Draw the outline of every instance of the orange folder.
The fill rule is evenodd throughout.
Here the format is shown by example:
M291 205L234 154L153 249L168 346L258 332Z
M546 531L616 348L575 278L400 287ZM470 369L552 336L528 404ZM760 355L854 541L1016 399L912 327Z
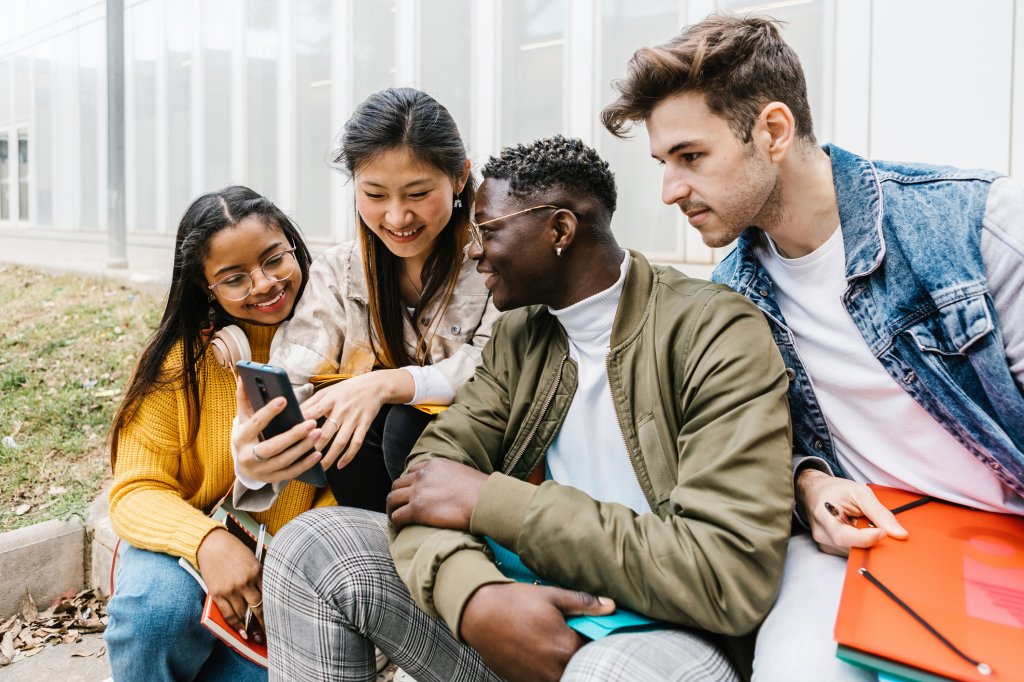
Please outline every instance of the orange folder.
M905 541L886 538L873 548L851 550L835 629L835 639L840 645L952 679L1007 682L1024 680L1024 517L986 512L932 500L896 515L910 535ZM967 656L987 665L992 671L987 676L950 649L860 572L866 570ZM883 504L891 510L922 498L918 495L880 486L871 486Z

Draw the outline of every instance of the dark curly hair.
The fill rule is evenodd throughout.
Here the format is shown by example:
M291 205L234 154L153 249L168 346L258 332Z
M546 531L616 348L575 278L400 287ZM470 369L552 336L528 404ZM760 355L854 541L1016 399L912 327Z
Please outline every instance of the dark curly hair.
M503 148L497 156L492 156L482 170L482 177L509 181L510 194L520 197L535 191L555 187L590 196L597 200L612 214L616 208L617 196L614 175L605 161L600 158L596 151L579 139L556 136L538 140L529 144Z

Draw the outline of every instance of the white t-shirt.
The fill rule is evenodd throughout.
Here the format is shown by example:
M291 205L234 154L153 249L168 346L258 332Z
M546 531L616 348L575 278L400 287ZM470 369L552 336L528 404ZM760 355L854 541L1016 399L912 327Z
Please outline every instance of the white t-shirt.
M769 239L769 249L758 249L758 258L774 281L777 303L794 338L797 352L805 367L832 436L837 457L854 480L905 489L986 510L1024 514L1024 502L950 434L890 376L870 350L840 299L846 287L843 233L838 227L822 246L804 257L788 259L781 256Z

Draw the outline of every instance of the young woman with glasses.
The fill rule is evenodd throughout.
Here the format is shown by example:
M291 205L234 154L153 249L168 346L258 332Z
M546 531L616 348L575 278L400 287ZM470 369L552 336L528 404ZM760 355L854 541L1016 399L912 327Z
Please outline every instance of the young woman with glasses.
M432 417L410 405L449 405L457 389L472 376L497 314L483 279L466 255L475 188L465 148L451 114L428 94L411 88L391 88L363 100L345 125L333 159L354 184L358 239L329 249L312 264L307 291L270 362L287 370L308 418L324 418L316 445L336 498L341 504L382 511L392 479L400 475L413 444ZM257 508L271 500L280 483L294 477L295 450L271 457L258 437L262 422L244 410L233 437L240 483L251 488L236 498L240 505ZM351 376L313 394L314 378L321 375Z
M262 621L261 569L251 550L206 514L231 488L234 478L229 436L236 411L236 384L230 365L222 366L215 356L213 336L233 324L234 336L257 362L267 362L276 330L289 318L309 278L310 255L296 226L268 199L247 188L235 186L197 198L187 210L178 227L170 290L160 325L143 350L114 420L111 435L111 457L115 480L109 496L111 522L122 540L106 638L114 680L266 680L266 671L235 653L200 625L204 594L197 581L178 564L181 556L197 569L230 626L242 631L247 608ZM293 481L266 512L252 514L271 534L304 510L336 504L330 492ZM300 444L308 453L320 432L306 428Z

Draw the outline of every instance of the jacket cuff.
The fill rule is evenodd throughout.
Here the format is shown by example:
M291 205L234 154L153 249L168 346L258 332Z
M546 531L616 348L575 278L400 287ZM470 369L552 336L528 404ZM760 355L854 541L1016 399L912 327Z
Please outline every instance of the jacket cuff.
M814 456L799 455L793 457L792 466L792 478L795 492L796 486L796 479L801 472L808 469L815 469L831 476L834 476L830 466L824 459ZM799 500L793 505L793 515L797 524L805 529L810 530L810 526L802 512Z
M456 638L462 641L460 633L461 619L465 607L477 589L488 584L514 582L505 577L484 552L471 549L463 549L449 556L437 570L433 592L434 606Z
M495 473L490 475L480 493L470 521L470 532L479 536L488 536L498 543L514 552L518 553L518 539L526 518L527 512L534 496L538 490L538 486L500 473Z

